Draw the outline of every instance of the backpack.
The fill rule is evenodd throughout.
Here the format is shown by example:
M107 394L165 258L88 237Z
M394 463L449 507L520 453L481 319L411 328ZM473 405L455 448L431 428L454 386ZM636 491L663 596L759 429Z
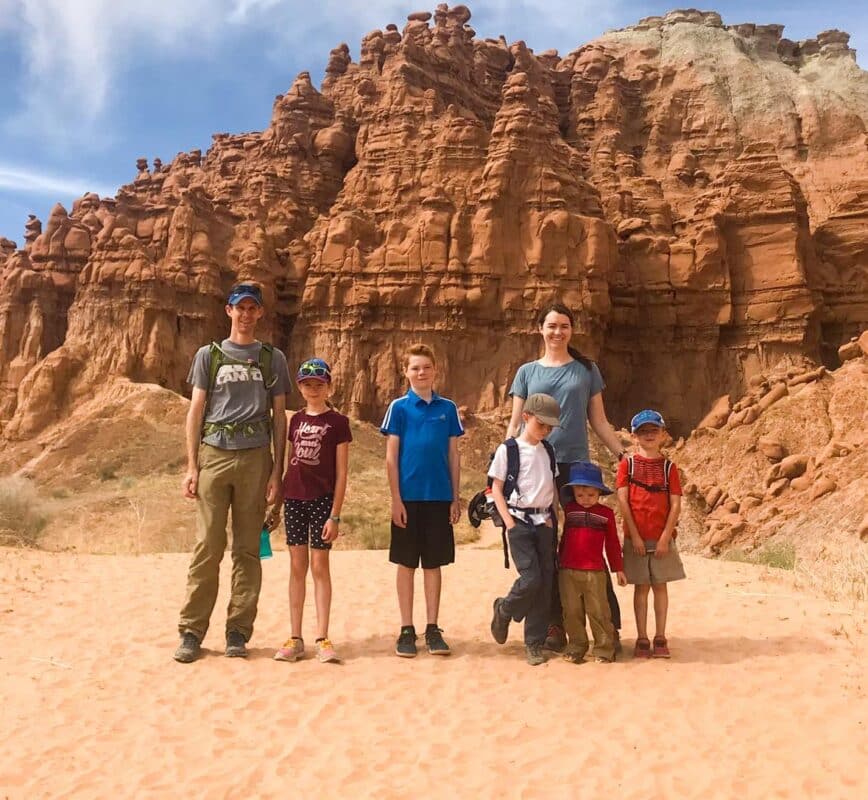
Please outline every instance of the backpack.
M634 479L634 456L627 456L627 476L628 484L639 486L649 492L654 493L665 492L668 496L669 492L669 476L672 463L669 459L664 459L664 481L663 485L650 485Z
M501 528L505 568L509 568L508 548L505 525L491 499L491 487L494 479L488 476L486 489L474 496L468 507L468 516L472 527L479 527L483 519L491 519L494 524ZM507 460L506 476L504 480L503 493L504 497L508 499L516 488L520 467L519 447L515 438L511 437L504 442L506 448ZM550 459L550 463L553 479L556 472L556 459L553 447L545 438L542 442ZM489 459L489 467L493 460L494 454Z
M205 419L220 368L225 365L240 365L250 369L254 367L258 368L262 376L265 390L270 390L277 381L277 376L273 372L273 358L274 348L272 344L262 343L258 362L249 361L242 361L227 354L216 341L212 341L209 346L209 357L210 361L208 386L206 392L205 412L203 416L202 435L205 436L220 430L226 431L229 436L234 436L239 430L249 435L255 432L257 428L264 426L271 431L271 419L269 414L263 420L255 420L242 423L206 423Z

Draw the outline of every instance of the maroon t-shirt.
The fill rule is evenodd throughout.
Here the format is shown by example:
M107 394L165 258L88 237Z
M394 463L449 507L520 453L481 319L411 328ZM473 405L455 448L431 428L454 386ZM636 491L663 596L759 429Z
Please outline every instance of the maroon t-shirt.
M312 416L303 411L296 412L291 418L288 431L288 440L291 446L287 469L284 478L284 495L287 499L310 500L333 494L336 480L336 453L338 444L353 441L348 418L332 409L322 414Z

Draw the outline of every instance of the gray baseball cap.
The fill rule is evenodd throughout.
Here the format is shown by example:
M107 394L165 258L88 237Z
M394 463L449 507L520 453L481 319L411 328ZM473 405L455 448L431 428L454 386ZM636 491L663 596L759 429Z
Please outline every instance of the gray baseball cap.
M546 394L540 393L529 395L524 405L523 411L533 415L541 422L555 427L559 427L560 407L554 398Z

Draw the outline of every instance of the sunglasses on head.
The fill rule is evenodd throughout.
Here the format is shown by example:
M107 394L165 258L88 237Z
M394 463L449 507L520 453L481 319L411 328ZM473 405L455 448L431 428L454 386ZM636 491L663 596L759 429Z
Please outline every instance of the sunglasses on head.
M298 373L303 376L322 377L330 377L330 371L327 367L310 363L303 363L299 368Z

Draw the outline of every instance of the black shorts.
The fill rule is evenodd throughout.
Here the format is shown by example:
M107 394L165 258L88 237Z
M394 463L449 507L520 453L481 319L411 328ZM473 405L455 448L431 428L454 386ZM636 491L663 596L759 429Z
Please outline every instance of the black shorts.
M401 528L392 523L389 556L390 562L410 568L417 568L421 563L422 569L431 569L455 562L455 549L453 529L449 517L451 503L447 501L404 501L407 514L407 528Z
M333 544L322 540L322 530L331 513L333 495L327 495L320 498L309 500L286 499L284 504L285 518L286 540L288 546L309 546L315 549L331 550Z

